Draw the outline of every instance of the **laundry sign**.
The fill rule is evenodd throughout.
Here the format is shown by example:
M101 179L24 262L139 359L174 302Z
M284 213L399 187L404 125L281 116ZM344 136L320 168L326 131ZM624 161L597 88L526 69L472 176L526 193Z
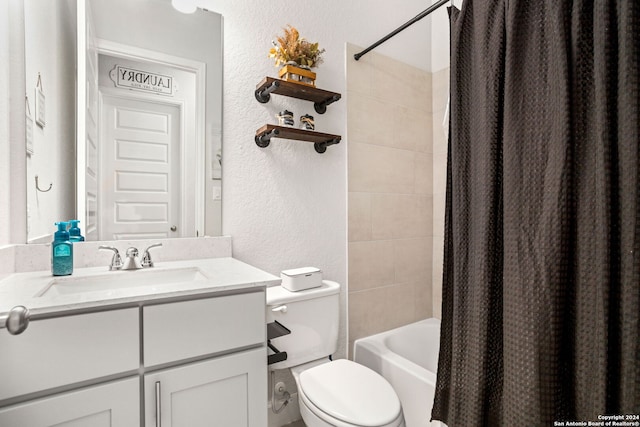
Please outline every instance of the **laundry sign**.
M175 87L173 77L145 71L135 69L118 65L116 65L114 69L110 71L110 76L116 87L125 88L173 96Z

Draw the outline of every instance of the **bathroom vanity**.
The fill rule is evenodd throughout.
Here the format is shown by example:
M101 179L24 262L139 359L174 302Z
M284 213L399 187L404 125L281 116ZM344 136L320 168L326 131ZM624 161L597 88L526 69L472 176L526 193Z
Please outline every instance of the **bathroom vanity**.
M147 271L105 272L104 268L79 269L65 280L52 278L48 272L16 273L0 281L0 314L6 313L19 302L30 309L32 319L22 334L12 335L0 328L0 426L182 426L214 425L262 427L267 424L267 361L265 315L265 286L279 282L279 278L228 257L203 260L165 262ZM119 286L109 286L110 276ZM96 290L83 288L96 283Z

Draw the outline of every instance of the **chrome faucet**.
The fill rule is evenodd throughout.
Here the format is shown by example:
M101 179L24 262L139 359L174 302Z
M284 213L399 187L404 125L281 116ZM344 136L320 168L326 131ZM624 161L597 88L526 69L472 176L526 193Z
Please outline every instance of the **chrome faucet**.
M151 267L154 266L149 250L156 247L161 247L163 243L157 243L151 245L144 250L142 261L140 260L138 248L130 247L126 250L124 263L117 248L109 246L99 246L99 249L104 250L110 250L114 252L111 263L109 267L109 271L118 270L133 270Z
M123 262L122 264L122 259L117 248L109 246L99 246L99 250L110 250L114 252L109 269L111 271L115 270L119 270L122 268Z

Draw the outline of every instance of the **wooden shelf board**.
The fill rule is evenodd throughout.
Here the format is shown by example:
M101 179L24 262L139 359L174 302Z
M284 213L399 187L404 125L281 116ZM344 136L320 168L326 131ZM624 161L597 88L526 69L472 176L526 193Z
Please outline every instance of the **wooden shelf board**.
M321 103L327 100L331 99L335 96L341 97L341 95L337 93L324 90L302 84L291 82L270 77L266 77L255 87L258 92L270 86L275 81L280 81L280 86L271 93L311 101L315 103Z
M256 136L271 132L273 129L278 130L277 138L287 139L317 143L324 143L336 139L340 140L342 138L337 135L323 133L299 129L282 126L267 124L256 131Z

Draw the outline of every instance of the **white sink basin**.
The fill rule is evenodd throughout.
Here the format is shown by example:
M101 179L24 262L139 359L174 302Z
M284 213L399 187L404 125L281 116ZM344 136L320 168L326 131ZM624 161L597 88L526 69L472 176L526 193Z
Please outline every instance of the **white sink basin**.
M71 276L52 279L35 297L57 295L65 295L101 291L114 291L133 288L158 286L170 284L209 280L207 276L197 267L187 267L171 269L159 269L155 268L109 272L104 274L87 276Z

